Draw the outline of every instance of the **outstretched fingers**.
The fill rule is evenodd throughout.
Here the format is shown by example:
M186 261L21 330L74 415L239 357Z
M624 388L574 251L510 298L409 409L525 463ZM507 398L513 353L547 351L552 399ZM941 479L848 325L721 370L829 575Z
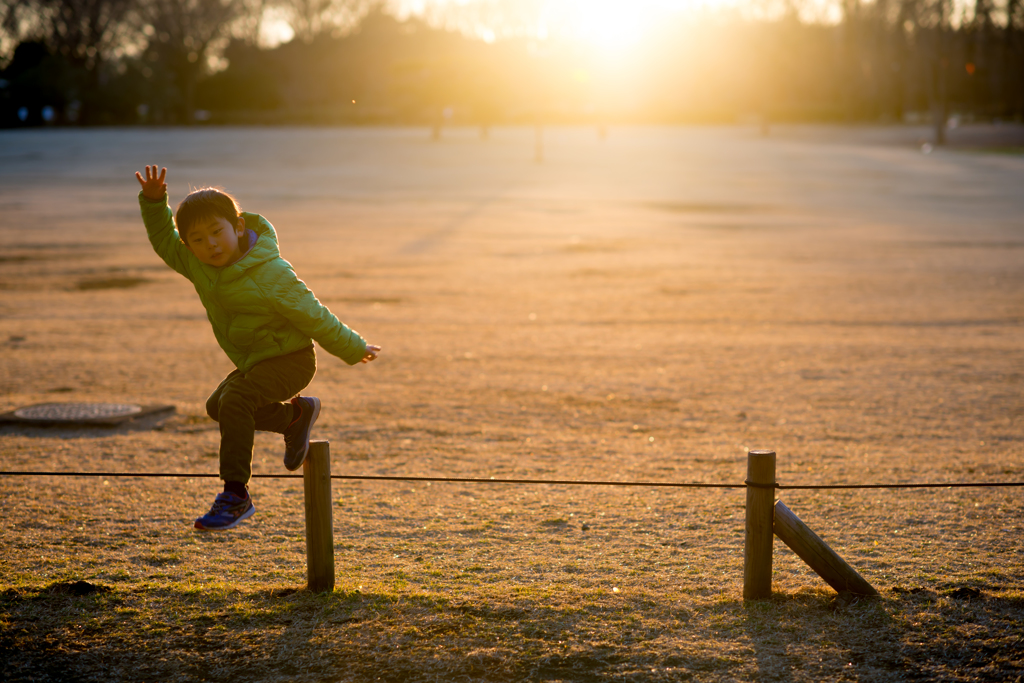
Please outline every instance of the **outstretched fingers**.
M142 188L143 194L150 199L157 199L166 192L166 177L167 171L166 167L161 168L156 165L147 165L145 168L145 177L139 172L134 173Z

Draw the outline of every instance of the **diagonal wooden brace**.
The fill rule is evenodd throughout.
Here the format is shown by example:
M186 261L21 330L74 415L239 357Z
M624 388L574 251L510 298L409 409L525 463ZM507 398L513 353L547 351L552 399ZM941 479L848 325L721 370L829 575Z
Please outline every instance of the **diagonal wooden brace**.
M826 582L838 592L847 592L857 595L871 596L879 594L856 570L849 565L787 507L780 501L776 501L774 509L774 533Z

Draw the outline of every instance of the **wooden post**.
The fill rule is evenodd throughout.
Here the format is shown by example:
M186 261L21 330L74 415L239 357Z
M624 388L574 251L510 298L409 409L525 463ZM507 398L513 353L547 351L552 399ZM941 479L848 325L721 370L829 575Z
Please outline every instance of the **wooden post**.
M311 441L306 459L303 464L308 590L315 592L334 591L335 581L330 455L328 441Z
M743 600L768 599L771 594L773 538L773 505L775 494L774 488L776 467L776 452L768 450L753 450L748 452L746 503L746 530L745 539Z
M848 592L858 595L877 595L877 591L854 569L837 554L787 507L779 500L775 503L774 520L774 533L823 579L838 592Z

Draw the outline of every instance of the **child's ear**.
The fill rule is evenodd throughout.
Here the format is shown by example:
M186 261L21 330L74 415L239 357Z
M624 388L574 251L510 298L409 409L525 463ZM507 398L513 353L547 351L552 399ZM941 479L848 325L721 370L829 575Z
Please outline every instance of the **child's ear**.
M239 217L236 226L236 233L240 236L244 234L246 229L245 224L245 220L243 217Z

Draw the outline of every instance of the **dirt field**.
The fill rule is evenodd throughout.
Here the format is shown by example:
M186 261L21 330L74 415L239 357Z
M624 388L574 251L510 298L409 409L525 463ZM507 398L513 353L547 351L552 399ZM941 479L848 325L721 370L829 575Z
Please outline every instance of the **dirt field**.
M325 404L314 435L331 441L334 473L740 483L749 448L776 449L781 483L1024 481L1024 155L941 149L925 155L915 144L859 144L828 129L784 130L765 139L744 128L623 129L601 141L593 129L547 129L543 163L535 163L533 130L447 131L440 143L413 129L156 129L0 132L0 411L47 401L174 403L175 417L118 429L0 429L0 469L216 472L219 433L202 408L209 393L230 369L190 284L163 265L145 240L132 173L150 162L167 166L172 204L192 186L221 185L276 225L285 257L334 313L384 350L378 362L352 368L320 351L318 374L307 391ZM503 681L1021 680L1024 675L1024 490L1012 488L783 492L778 496L880 590L880 599L845 602L776 540L773 600L742 602L743 490L334 482L338 590L325 596L306 593L301 485L289 480L254 480L255 517L227 534L200 534L190 527L219 491L216 480L0 478L0 661L4 680ZM284 473L280 436L259 433L253 459L256 473ZM102 591L77 597L63 587L81 579Z

